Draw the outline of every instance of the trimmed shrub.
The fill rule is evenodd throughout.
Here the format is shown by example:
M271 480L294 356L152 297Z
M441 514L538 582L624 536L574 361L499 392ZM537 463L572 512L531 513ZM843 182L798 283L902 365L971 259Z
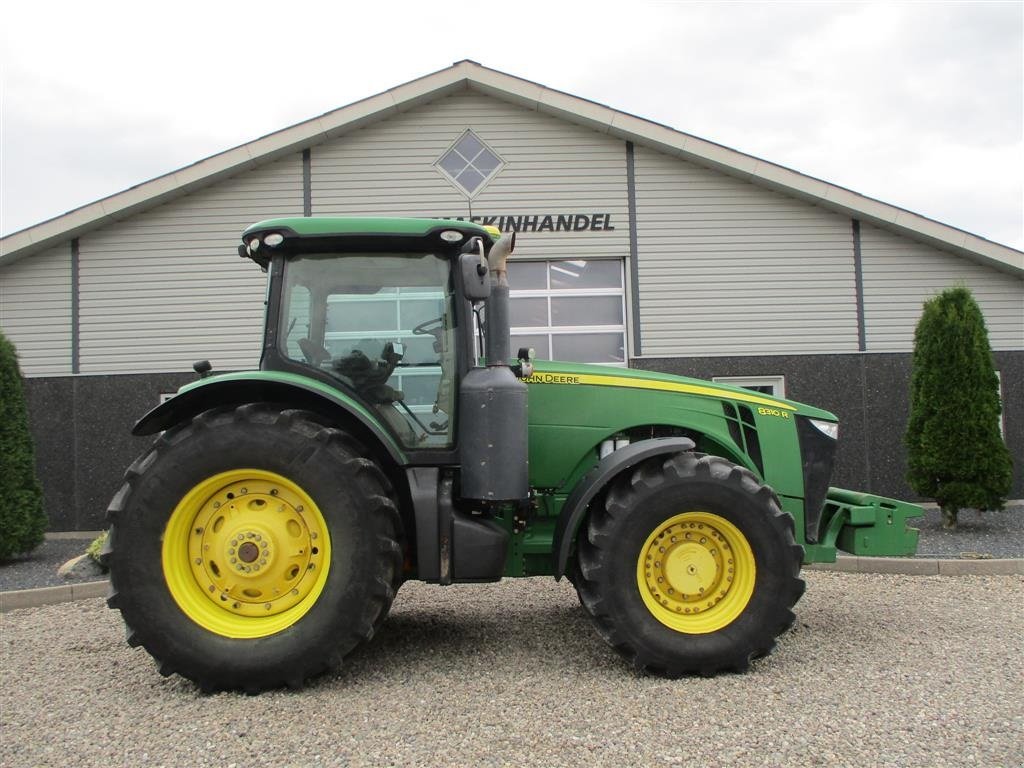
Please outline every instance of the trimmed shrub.
M916 329L911 386L911 410L905 440L908 451L908 482L918 494L935 499L942 510L943 527L955 529L959 509L1001 510L1011 486L1012 460L1000 433L1000 406L996 375L983 314L968 289L958 285L927 301Z
M43 542L47 521L43 508L41 491L35 472L33 443L29 429L23 386L14 346L0 333L0 561L17 554L31 551Z

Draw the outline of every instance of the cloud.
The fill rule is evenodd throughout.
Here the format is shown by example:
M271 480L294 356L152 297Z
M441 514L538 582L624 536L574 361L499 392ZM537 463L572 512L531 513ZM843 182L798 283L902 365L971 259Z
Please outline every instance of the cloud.
M1024 7L1019 3L577 3L457 4L325 5L294 0L284 15L279 4L261 1L243 4L181 1L154 22L133 3L69 4L60 11L62 24L49 23L55 9L46 3L12 5L0 34L3 99L1 230L10 232L244 142L402 83L466 58L738 149L1019 248L1024 247L1024 180L1022 38Z

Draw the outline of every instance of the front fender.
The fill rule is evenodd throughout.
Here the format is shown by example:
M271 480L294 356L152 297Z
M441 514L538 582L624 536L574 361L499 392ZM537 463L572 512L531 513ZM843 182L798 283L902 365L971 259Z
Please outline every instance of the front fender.
M573 542L591 501L614 477L647 459L660 455L674 454L695 449L695 443L687 437L656 438L633 443L608 455L578 482L562 507L554 532L553 550L556 556L554 575L557 581L564 575Z
M320 382L296 374L272 371L248 371L205 378L182 387L175 396L151 410L136 423L131 433L135 435L149 435L168 428L213 407L244 404L250 402L269 402L285 404L291 407L307 409L330 416L339 415L354 421L361 429L373 437L399 466L409 463L395 441L366 407L354 399Z

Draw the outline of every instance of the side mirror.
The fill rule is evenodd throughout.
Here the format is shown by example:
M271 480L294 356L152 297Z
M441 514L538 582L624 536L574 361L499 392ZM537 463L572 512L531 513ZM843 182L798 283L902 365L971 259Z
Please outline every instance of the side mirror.
M460 254L459 259L459 272L463 294L469 301L480 301L486 299L490 296L490 290L489 269L481 253L469 252Z

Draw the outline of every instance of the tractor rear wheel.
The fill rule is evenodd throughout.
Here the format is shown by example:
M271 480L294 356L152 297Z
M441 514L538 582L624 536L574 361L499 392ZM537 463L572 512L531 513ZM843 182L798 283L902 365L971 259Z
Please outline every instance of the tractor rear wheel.
M617 479L590 514L587 530L579 536L577 589L584 607L603 638L640 670L669 677L746 670L751 659L770 653L778 636L796 619L791 609L805 590L799 574L803 551L795 542L793 518L782 510L774 493L750 472L719 457L684 453L650 460Z
M284 685L300 687L307 678L340 665L342 657L371 637L388 612L401 576L400 519L387 477L348 433L318 423L314 414L252 403L238 408L210 410L164 433L129 470L107 513L110 526L106 556L113 590L107 604L122 611L130 644L144 646L158 663L161 674L179 673L205 690L238 689L252 693Z

